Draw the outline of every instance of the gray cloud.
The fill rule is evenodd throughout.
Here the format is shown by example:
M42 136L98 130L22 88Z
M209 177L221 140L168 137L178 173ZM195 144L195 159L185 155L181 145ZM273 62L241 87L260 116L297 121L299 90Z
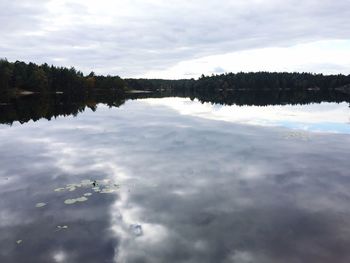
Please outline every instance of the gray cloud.
M7 26L0 28L2 39L0 46L0 56L12 60L16 59L74 66L87 72L91 70L106 74L110 73L125 76L138 76L150 70L159 70L164 69L184 60L254 48L281 46L288 46L313 41L328 39L348 39L350 34L350 1L336 1L324 0L320 1L310 0L302 2L294 0L280 1L272 0L260 1L256 0L246 1L192 1L188 4L184 1L170 1L164 3L156 1L148 2L141 0L128 1L121 9L113 9L108 1L101 1L101 6L106 5L104 9L108 11L106 15L99 14L82 1L74 1L63 6L61 12L66 17L60 19L56 18L59 11L52 10L48 5L49 1L37 1L33 4L18 0L11 2L0 0L0 23ZM97 23L107 18L109 23ZM24 34L29 32L37 34Z
M34 3L26 3L26 1L17 0L11 1L6 1L0 0L0 22L2 26L0 28L0 32L4 41L8 37L12 37L19 33L21 33L32 30L38 27L40 23L40 15L44 14L45 10L43 6L44 0L35 1Z

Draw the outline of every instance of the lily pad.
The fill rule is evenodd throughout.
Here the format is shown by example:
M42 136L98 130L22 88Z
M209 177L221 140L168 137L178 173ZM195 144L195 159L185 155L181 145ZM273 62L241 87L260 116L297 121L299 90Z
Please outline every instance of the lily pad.
M83 197L76 198L76 201L79 202L83 202L88 200L88 198L83 196Z
M64 201L64 203L69 205L72 204L76 203L77 202L84 202L88 200L89 199L84 196L81 196L83 197L79 197L74 199L68 199Z
M93 187L92 190L94 190L96 192L100 192L102 190L98 187Z
M17 240L16 242L18 245L22 243L24 241L22 240Z
M92 193L86 193L83 195L87 197L92 195Z
M76 190L76 187L74 186L69 186L65 188L71 192Z
M37 208L40 208L46 206L46 203L38 203L34 206Z
M56 192L60 192L65 190L65 188L57 188L53 190Z
M72 204L76 203L76 199L68 199L64 201L64 203L69 205Z
M107 188L103 188L105 189L101 189L103 190L99 193L112 193L116 191L113 189Z

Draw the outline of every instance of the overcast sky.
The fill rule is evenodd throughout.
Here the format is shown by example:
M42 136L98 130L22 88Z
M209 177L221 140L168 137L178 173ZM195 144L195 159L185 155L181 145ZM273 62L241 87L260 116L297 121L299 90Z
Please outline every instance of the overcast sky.
M0 57L13 61L19 60L75 67L86 73L93 71L100 74L117 74L123 77L194 78L203 73L207 74L229 72L266 70L271 71L300 71L350 74L350 0L185 0L70 0L37 0L33 1L21 0L0 0Z

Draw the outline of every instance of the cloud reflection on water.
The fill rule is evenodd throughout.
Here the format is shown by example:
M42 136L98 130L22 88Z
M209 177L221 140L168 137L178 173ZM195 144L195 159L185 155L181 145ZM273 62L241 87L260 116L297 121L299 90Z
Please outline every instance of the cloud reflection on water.
M2 177L17 178L15 183L6 184L6 190L0 193L0 209L8 212L0 214L9 223L0 225L1 232L5 234L0 237L2 262L27 262L29 258L41 263L63 258L56 256L63 251L67 262L260 262L348 262L350 239L349 202L348 147L350 140L349 135L312 133L307 140L299 137L285 137L291 132L284 128L251 126L203 118L189 114L180 114L167 106L167 99L161 105L142 100L128 102L120 108L109 109L101 105L95 113L86 112L75 118L60 118L50 122L43 120L0 130ZM88 201L73 207L67 207L62 203L67 193L53 193L54 188L83 179L99 179L108 177L122 186L115 195L93 195ZM17 241L19 234L24 241L20 251L9 245L12 239ZM63 224L69 225L69 229L57 235L52 235L52 229ZM46 210L39 211L33 206L40 201L48 202ZM142 234L134 234L131 225L139 225L142 229Z
M209 119L220 120L238 123L268 126L281 126L296 129L300 129L310 131L331 132L342 133L350 133L350 111L349 106L346 102L337 104L333 103L328 103L301 105L284 105L262 106L241 106L235 105L229 106L207 103L201 103L197 100L192 101L187 98L166 98L164 99L146 99L145 102L151 105L165 106L175 110L181 114Z

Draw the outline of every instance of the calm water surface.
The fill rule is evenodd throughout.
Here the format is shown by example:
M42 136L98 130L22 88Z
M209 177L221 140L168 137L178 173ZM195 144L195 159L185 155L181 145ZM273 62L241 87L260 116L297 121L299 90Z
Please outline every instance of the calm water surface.
M22 124L0 125L0 262L232 262L237 263L264 262L350 262L350 153L349 105L345 103L336 104L328 103L294 106L245 107L204 104L184 98L167 98L128 101L118 109L99 105L96 112L87 110L76 117L71 116Z

